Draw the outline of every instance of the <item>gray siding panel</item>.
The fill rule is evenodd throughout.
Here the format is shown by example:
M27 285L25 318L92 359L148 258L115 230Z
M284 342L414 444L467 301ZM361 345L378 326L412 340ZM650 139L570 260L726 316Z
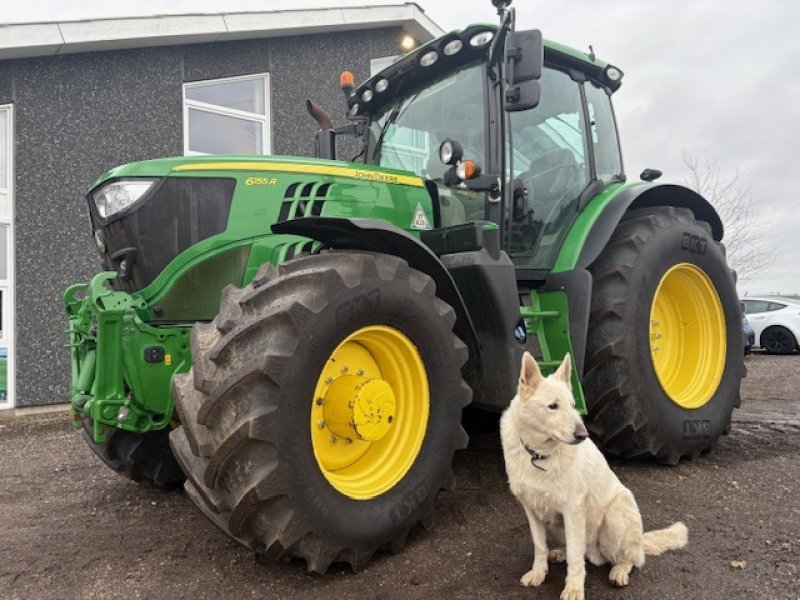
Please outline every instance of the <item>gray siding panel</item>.
M68 358L61 296L66 285L86 280L99 270L99 260L92 241L85 200L86 191L99 174L120 163L182 153L181 114L181 93L179 51L176 47L73 55L17 61L14 80L16 129L16 226L17 406L62 402L68 398Z

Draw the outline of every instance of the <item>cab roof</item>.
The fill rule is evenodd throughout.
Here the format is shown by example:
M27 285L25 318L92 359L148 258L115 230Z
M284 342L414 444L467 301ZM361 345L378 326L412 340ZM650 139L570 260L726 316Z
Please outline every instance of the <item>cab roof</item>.
M406 89L417 88L451 70L486 56L499 26L493 24L473 24L462 30L454 30L427 43L404 55L356 88L349 101L352 117L373 111L396 97L399 85ZM610 65L595 56L545 38L544 43L544 61L545 65L577 70L608 88L613 92L621 86L621 79L612 80L605 76ZM445 53L445 47L459 39L462 45L459 50L451 54ZM431 64L424 66L421 59L435 50L437 58ZM489 40L479 46L471 43L482 35ZM386 80L387 86L375 86L381 80ZM365 91L370 100L365 102Z

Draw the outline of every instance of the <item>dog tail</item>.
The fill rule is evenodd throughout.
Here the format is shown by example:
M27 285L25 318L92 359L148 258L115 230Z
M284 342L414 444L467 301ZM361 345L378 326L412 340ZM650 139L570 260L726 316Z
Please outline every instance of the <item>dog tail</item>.
M646 555L657 556L668 550L674 550L684 547L688 542L688 530L683 522L677 522L672 525L664 529L649 531L644 533L644 549Z

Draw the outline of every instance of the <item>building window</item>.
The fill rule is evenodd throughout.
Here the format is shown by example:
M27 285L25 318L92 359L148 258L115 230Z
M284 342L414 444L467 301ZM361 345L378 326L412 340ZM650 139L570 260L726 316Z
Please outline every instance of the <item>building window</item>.
M270 83L268 73L231 78L193 82L184 84L183 106L184 110L184 153L188 155L199 154L271 154L270 102Z

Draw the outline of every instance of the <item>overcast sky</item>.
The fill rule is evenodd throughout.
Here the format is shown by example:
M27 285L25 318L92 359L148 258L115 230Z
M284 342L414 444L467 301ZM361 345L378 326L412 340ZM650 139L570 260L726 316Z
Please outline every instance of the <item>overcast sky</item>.
M776 259L768 272L740 285L740 293L800 293L800 205L795 195L800 129L800 80L795 72L800 54L800 36L796 31L800 18L800 1L786 0L516 0L518 29L540 28L547 37L583 50L591 44L599 57L620 67L626 73L622 88L614 96L628 178L635 178L645 166L662 169L667 179L678 180L683 176L682 150L716 162L723 172L743 171L768 223ZM141 0L135 3L92 0L29 0L3 4L0 22L48 21L117 16L256 10L373 4L368 0ZM428 16L446 30L460 28L471 22L495 22L496 16L489 0L417 0ZM394 3L378 0L374 4Z

